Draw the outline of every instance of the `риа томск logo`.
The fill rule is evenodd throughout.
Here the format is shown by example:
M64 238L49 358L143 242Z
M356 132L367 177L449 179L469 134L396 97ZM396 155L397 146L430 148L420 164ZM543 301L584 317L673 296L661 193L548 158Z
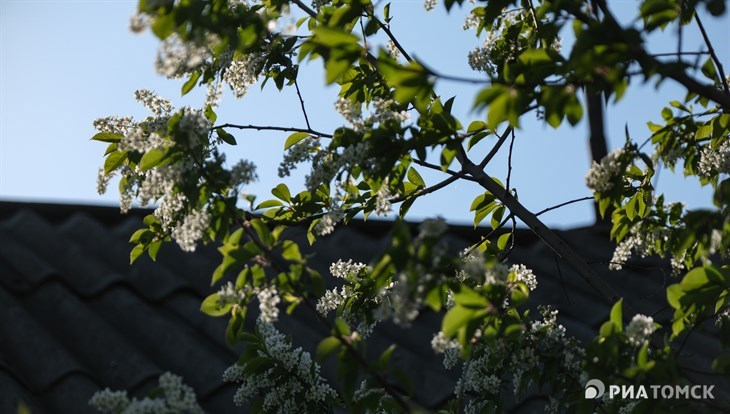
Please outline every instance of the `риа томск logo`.
M589 379L585 385L585 399L597 399L605 396L610 399L618 398L625 399L714 399L713 391L714 385L637 385L618 385L610 384L607 391L605 383L598 379Z

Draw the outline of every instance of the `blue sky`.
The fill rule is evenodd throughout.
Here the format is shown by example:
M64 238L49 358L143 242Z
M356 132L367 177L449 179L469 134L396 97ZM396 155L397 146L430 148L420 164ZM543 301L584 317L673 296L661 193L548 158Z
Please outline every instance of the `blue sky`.
M136 7L136 1L0 1L0 199L114 205L119 197L113 190L103 196L96 195L96 171L101 164L104 146L88 140L93 134L92 120L109 115L147 116L143 108L133 100L134 89L150 88L179 105L201 106L202 92L179 98L182 81L168 81L155 73L153 64L158 42L149 34L135 35L128 31L129 18ZM555 130L528 115L514 145L512 182L524 204L533 211L590 194L582 180L590 164L585 123ZM475 76L466 63L466 54L481 42L470 32L461 31L464 13L447 15L440 9L427 15L423 10L421 1L392 1L393 31L407 49L442 73ZM622 145L625 124L639 142L649 135L645 122L660 119L659 112L666 101L683 98L682 91L666 81L658 91L653 85L633 84L624 100L608 109L606 125L610 149ZM270 125L305 126L294 91L279 92L271 85L261 92L255 87L240 101L226 93L219 111L219 122ZM257 162L260 181L248 190L263 200L269 198L269 189L282 181L276 174L286 134L266 133L244 133L232 131L240 144L226 151L229 161L246 158ZM332 106L337 90L325 87L320 60L303 66L301 86L314 129L329 131L342 124ZM471 182L454 186L416 202L411 211L413 220L440 215L454 222L470 223L469 204L482 191ZM671 199L685 202L689 208L709 205L710 193L693 182L663 170L658 187ZM546 224L567 228L593 222L591 204L584 202L543 215ZM464 124L485 115L469 111L476 89L471 85L443 82L437 91L445 97L457 96L455 107ZM725 68L730 69L730 17L704 19ZM671 32L650 39L651 52L675 51L676 38ZM506 147L487 169L493 175L504 180L507 171ZM636 1L615 1L610 4L625 22L635 14ZM702 41L693 26L685 30L684 50L698 50ZM293 188L301 188L302 171L285 181ZM443 178L437 173L423 172L427 185Z

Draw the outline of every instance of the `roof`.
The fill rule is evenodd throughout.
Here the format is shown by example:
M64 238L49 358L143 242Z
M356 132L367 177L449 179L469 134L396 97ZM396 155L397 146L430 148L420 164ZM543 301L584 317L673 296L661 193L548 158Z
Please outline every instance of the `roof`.
M148 211L135 209L129 216L120 216L116 208L64 205L0 202L0 371L0 396L0 413L14 413L20 398L27 403L33 413L62 412L89 413L88 400L95 391L108 387L141 395L155 383L162 372L172 371L195 389L203 408L212 413L232 412L233 385L221 383L222 371L238 358L237 350L228 348L224 338L226 322L223 318L211 318L198 311L203 298L218 288L210 287L210 276L219 262L219 255L212 246L187 255L172 245L163 247L155 264L145 256L130 267L128 261L130 246L127 241ZM559 322L566 326L568 333L586 342L593 339L601 323L607 319L610 307L576 273L555 257L551 250L528 230L518 230L510 260L532 268L540 281L531 303L552 304L560 311ZM665 286L673 281L659 267L667 264L656 260L643 260L640 266L613 273L605 268L613 250L605 228L591 227L559 232L637 312L651 315L663 325L672 316L663 296ZM450 397L457 373L443 370L440 358L431 351L430 340L441 324L439 314L424 312L405 336L399 328L385 323L377 329L370 349L384 349L391 341L397 344L394 362L412 374L416 401L431 408ZM325 275L331 262L350 258L367 263L388 244L389 222L359 221L338 229L331 235L321 239L310 249L303 230L293 229L292 236L306 252L315 253L311 265ZM682 360L694 369L710 371L711 356L719 351L718 331L711 330L693 333L681 353ZM282 332L293 333L296 343L312 351L324 333L309 315L296 313L294 318L282 321ZM485 230L453 226L445 237L452 249L461 249L478 239ZM325 364L322 374L336 384L333 367ZM714 390L728 394L729 387ZM519 407L530 412L530 405Z

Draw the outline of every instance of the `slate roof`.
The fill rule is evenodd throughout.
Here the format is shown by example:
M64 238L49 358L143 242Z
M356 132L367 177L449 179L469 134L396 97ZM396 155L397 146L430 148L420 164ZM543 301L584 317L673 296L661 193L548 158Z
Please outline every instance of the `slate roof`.
M145 257L130 267L128 238L148 211L136 210L127 216L119 216L117 208L0 202L0 413L14 413L21 398L34 413L91 412L86 402L94 392L105 387L130 390L133 395L140 395L150 388L164 370L181 375L196 391L203 407L210 413L236 412L232 399L234 388L221 382L221 372L237 358L237 350L230 349L224 341L225 319L207 317L198 311L201 300L215 289L209 286L210 276L220 260L214 248L201 249L194 254L184 254L172 245L163 247L156 264ZM565 264L556 259L550 249L527 230L519 230L511 260L532 267L540 282L532 303L554 304L560 311L559 320L572 335L589 342L607 316L610 308ZM614 250L605 228L591 227L559 232L636 311L651 315L660 323L666 323L672 312L666 308L663 286L673 282L668 274L654 267L667 264L652 259L621 272L608 272L605 265ZM398 346L393 360L412 374L416 401L427 407L435 407L451 395L456 373L443 370L440 359L430 349L430 339L441 323L439 314L423 313L406 336L395 326L384 324L377 329L372 350L384 349L392 340ZM389 222L354 222L315 243L313 266L325 275L330 263L343 257L368 262L388 244ZM682 352L681 364L708 372L712 357L719 349L718 332L711 330L693 333ZM310 316L298 313L295 318L281 322L282 331L294 333L295 342L313 351L323 332ZM484 230L453 226L445 238L453 249L460 249L475 241ZM530 402L516 407L516 411L530 412L540 406ZM304 231L295 229L291 234L305 248ZM333 366L325 365L322 373L336 383ZM728 401L729 387L714 388ZM711 383L717 379L698 377L699 383Z

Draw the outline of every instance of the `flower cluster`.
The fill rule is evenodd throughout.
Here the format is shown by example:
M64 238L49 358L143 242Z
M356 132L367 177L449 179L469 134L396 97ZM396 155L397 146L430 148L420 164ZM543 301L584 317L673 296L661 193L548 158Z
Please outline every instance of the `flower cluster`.
M427 12L432 12L430 11L434 10L438 3L438 0L425 0L423 6Z
M223 381L241 383L234 396L234 403L239 406L256 399L263 399L262 404L263 413L284 413L301 412L305 407L307 412L316 412L323 408L327 402L337 397L336 393L319 374L320 366L312 361L310 354L301 348L292 349L291 345L286 339L274 326L259 319L257 323L257 329L262 341L260 348L257 352L258 357L271 361L271 369L245 372L248 362L236 364L228 368L223 375Z
M626 329L626 335L630 344L634 346L642 346L656 329L653 318L645 315L637 314L632 319Z
M389 55L392 57L397 60L400 56L401 52L395 43L391 40L386 44L386 48Z
M610 153L601 160L600 164L594 161L585 178L586 185L594 192L606 192L610 190L614 187L614 179L621 173L624 166L621 159L625 152L624 148L620 148Z
M247 160L241 160L232 167L230 171L231 175L230 185L235 188L244 185L252 183L258 179L256 172L256 166L251 162Z
M498 24L494 25L485 38L482 45L469 52L468 57L468 63L473 70L489 74L493 73L497 62L512 60L518 56L522 49L518 39L504 37L508 29L524 18L522 11L505 11L498 20ZM478 25L478 18L472 14L467 19L463 27L465 30Z
M263 323L268 324L274 323L278 320L279 310L277 306L280 302L280 298L275 287L267 287L269 288L260 289L257 293L257 298L259 302L260 319Z
M436 334L435 334L431 342L431 346L434 351L438 354L443 353L450 349L460 349L461 347L459 343L456 339L450 339L444 335L443 331L440 331Z
M419 225L419 238L435 238L440 236L448 230L448 226L443 218L438 217L433 219L427 219Z
M518 398L531 386L533 374L541 372L543 364L549 363L557 368L556 382L553 386L553 396L558 397L564 390L558 381L569 382L578 380L583 374L580 363L585 353L576 340L565 336L565 328L557 322L557 311L542 307L543 320L530 322L528 328L520 336L509 338L501 338L491 342L481 341L478 334L471 342L475 344L470 358L465 361L461 376L456 385L455 390L456 395L463 399L472 408L484 407L488 401L492 401L501 394L506 382L512 382L514 395Z
M537 287L537 279L532 270L526 267L525 265L520 264L518 265L514 265L510 268L510 272L514 274L517 281L522 282L526 284L529 290L535 290Z
M283 178L290 175L292 170L296 169L297 164L304 162L311 161L314 155L322 151L321 145L318 139L308 137L290 147L284 156L284 157L278 168L278 175Z
M375 213L379 216L386 216L392 211L391 200L390 202L391 194L388 185L388 180L386 179L376 195L376 208Z
M395 122L399 124L409 119L408 111L395 109L396 104L392 99L374 98L371 103L372 105L372 113L363 118L362 108L361 104L341 97L335 102L335 109L342 116L352 129L358 132L364 132L373 128L375 124L383 125L389 122Z
M226 69L222 78L230 87L237 99L246 96L249 86L254 85L261 74L262 68L267 58L267 50L262 51L249 53L245 55L240 59L232 60L230 64Z
M173 33L163 41L156 58L155 66L158 73L171 79L180 78L201 67L211 55L207 47L202 46L192 41L183 41L177 34Z
M357 262L353 262L351 258L346 262L340 259L336 262L332 263L329 269L330 273L335 277L344 279L349 277L351 275L359 275L363 271L370 271L367 265L363 263Z
M221 307L231 304L235 305L239 304L246 299L246 290L238 290L233 283L229 281L219 289L218 293L218 305Z
M203 414L204 412L197 402L197 398L193 389L182 382L182 378L167 372L159 377L159 392L156 397L146 397L140 400L134 398L130 400L126 391L112 391L108 388L95 393L89 401L90 406L99 412L111 414L157 413L162 414Z
M619 243L614 251L613 256L609 265L609 269L614 270L621 270L628 260L635 254L639 254L642 258L658 252L656 249L657 242L668 242L670 233L668 229L660 227L655 227L650 230L646 229L640 224L632 227L628 235Z
M726 137L718 146L714 148L710 145L705 145L702 149L698 166L699 175L703 177L708 178L717 174L726 174L730 173L730 137Z
M338 203L334 202L330 204L330 210L326 212L313 228L314 233L319 236L324 236L329 234L333 232L336 226L344 217L344 213L341 206Z
M178 244L183 251L192 252L196 250L197 244L205 235L210 223L211 217L210 213L206 211L202 211L194 210L185 216L181 224L172 231L172 237Z

